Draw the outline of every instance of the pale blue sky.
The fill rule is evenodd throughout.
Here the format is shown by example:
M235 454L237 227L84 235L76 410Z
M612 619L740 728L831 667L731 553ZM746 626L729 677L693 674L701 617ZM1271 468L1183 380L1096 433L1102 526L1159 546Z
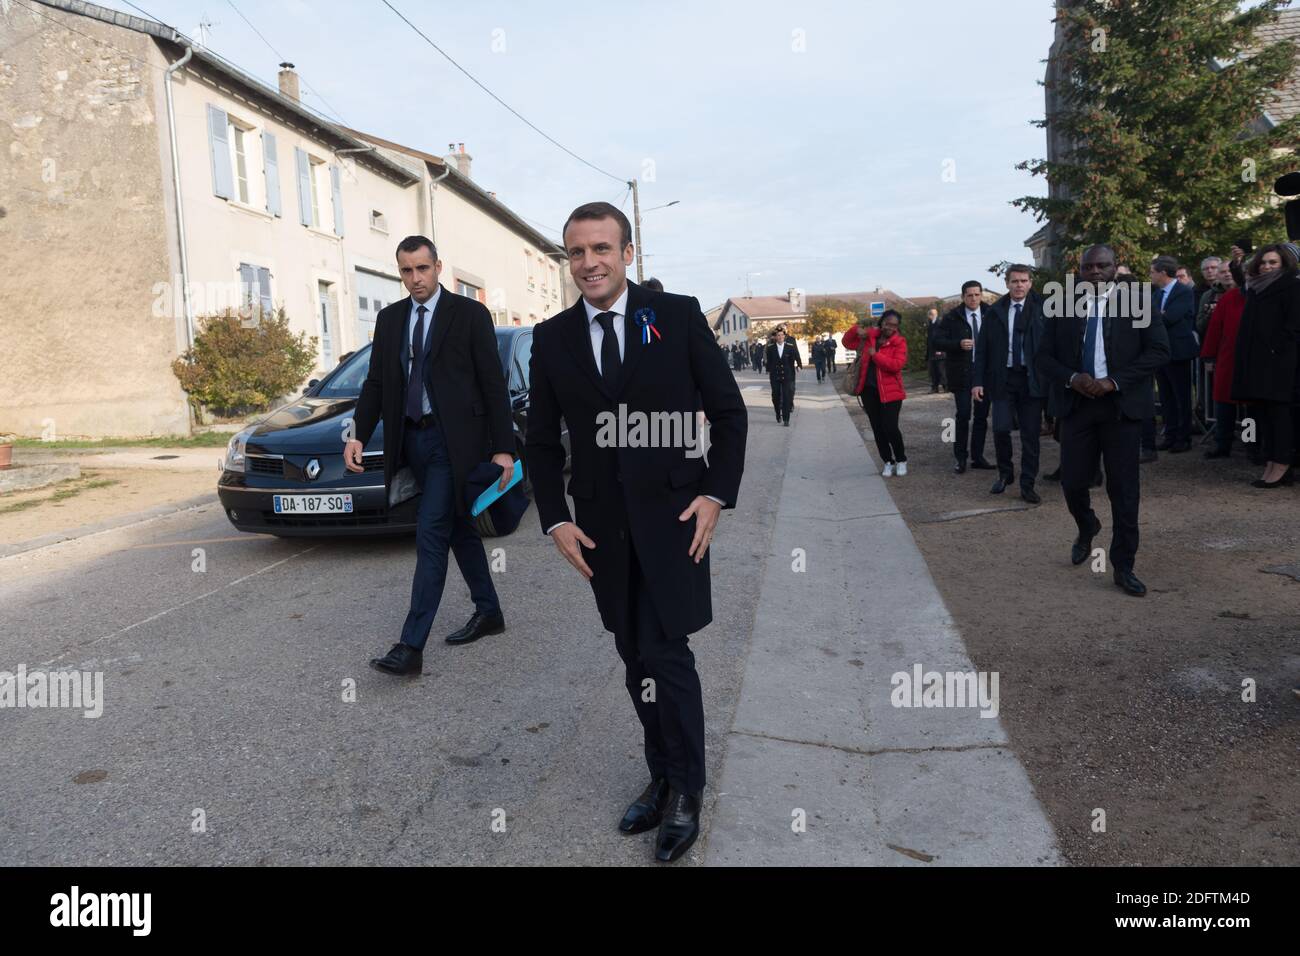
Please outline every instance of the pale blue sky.
M985 270L997 260L1029 258L1023 242L1038 226L1007 200L1046 188L1013 165L1044 153L1043 132L1028 123L1043 114L1042 65L1052 38L1052 0L792 2L668 2L586 6L489 0L466 4L393 0L396 7L496 94L578 155L623 179L640 176L646 159L654 162L656 180L641 184L642 209L679 199L680 205L645 213L642 233L647 273L661 277L669 290L696 295L706 309L744 291L747 272L753 294L780 294L793 285L815 293L890 288L902 294L953 294L968 277L1003 286ZM581 201L621 199L625 188L555 148L489 98L396 17L380 0L234 0L240 10L303 75L305 103L360 129L441 155L449 142L463 142L474 158L473 178L522 216L555 230ZM142 0L140 7L192 37L203 16L212 22L210 48L274 87L278 59L224 0ZM956 182L941 181L946 159L955 161ZM795 52L795 30L802 31L806 52ZM133 13L122 0L100 2Z

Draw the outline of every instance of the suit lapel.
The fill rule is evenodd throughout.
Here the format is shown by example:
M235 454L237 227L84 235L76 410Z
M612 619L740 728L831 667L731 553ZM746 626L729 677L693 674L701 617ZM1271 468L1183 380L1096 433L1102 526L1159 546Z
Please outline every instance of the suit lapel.
M408 379L408 365L410 357L410 333L409 324L411 304L411 299L409 295L398 303L400 307L398 316L397 331L399 338L399 349L397 350L398 370L399 377L405 386Z
M426 352L426 362L431 364L436 357L441 346L446 337L450 325L454 319L456 310L446 289L439 285L438 301L431 319L432 327Z
M643 307L650 297L643 287L629 281L627 285L628 291L624 321L624 357L618 389L619 396L625 393L636 368L647 348L644 344L640 324L633 319L637 311Z

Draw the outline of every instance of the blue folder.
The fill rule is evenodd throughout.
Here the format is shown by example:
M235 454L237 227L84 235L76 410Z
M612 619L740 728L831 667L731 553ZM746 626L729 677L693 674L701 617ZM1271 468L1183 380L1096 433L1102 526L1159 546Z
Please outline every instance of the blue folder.
M520 461L517 457L514 461L513 476L504 490L499 490L499 479L491 483L487 489L480 494L473 504L471 511L471 516L476 517L488 508L500 497L521 481L523 470Z

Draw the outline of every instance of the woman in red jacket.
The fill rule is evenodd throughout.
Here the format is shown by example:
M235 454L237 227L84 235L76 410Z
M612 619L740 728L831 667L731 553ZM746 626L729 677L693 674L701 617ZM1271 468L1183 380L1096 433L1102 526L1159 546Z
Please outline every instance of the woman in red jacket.
M899 332L901 315L893 309L885 311L877 328L868 328L865 319L845 333L842 342L848 350L863 349L858 385L860 401L869 418L881 460L885 463L882 476L907 475L907 461L899 424L899 416L905 393L901 374L907 360L907 347L905 339Z
M1246 300L1242 288L1245 283L1244 272L1239 262L1230 259L1221 270L1219 280L1229 287L1218 299L1211 314L1201 352L1206 368L1213 372L1213 392L1215 423L1215 447L1204 454L1207 459L1228 458L1230 454L1238 405L1231 402L1237 336Z

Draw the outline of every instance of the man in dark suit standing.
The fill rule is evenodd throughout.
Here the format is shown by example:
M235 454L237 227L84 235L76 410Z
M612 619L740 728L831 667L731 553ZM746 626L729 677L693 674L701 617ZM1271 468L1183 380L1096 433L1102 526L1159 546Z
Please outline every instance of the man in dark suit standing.
M1009 293L991 307L989 318L982 326L975 353L972 394L973 400L990 402L996 455L999 474L990 491L1000 495L1014 480L1013 448L1011 434L1014 425L1019 429L1021 452L1020 485L1022 499L1032 504L1042 501L1034 488L1038 473L1043 392L1034 365L1034 355L1042 338L1043 324L1041 297L1032 291L1031 267L1017 264L1009 267L1006 274Z
M1153 260L1150 270L1152 285L1154 321L1163 325L1168 336L1170 361L1156 372L1165 427L1164 440L1155 448L1176 453L1191 451L1192 371L1193 361L1200 353L1195 328L1195 296L1192 287L1176 279L1180 267L1176 259L1170 256L1158 256Z
M1147 589L1133 572L1139 534L1139 450L1142 421L1153 412L1151 373L1166 361L1170 350L1164 324L1134 313L1135 294L1125 298L1112 289L1109 297L1097 293L1087 298L1082 315L1075 315L1074 302L1048 310L1043 341L1037 353L1037 366L1047 388L1057 390L1061 397L1061 482L1066 502L1079 530L1070 554L1074 566L1086 561L1102 525L1090 505L1089 488L1100 458L1104 459L1107 495L1110 499L1114 529L1109 555L1115 584L1131 595L1143 596ZM1107 245L1095 245L1084 251L1080 267L1081 277L1099 293L1108 289L1115 276L1115 252Z
M489 459L502 467L501 488L512 478L514 442L508 395L490 314L482 303L447 291L438 282L442 265L432 242L421 235L404 238L397 248L398 267L409 296L382 309L377 318L368 373L354 413L355 438L345 444L344 459L349 471L362 472L362 451L382 419L386 487L390 487L402 461L409 465L422 492L417 519L417 560L410 605L400 639L384 657L370 660L373 668L395 675L419 675L422 670L422 652L441 601L450 549L469 587L476 610L466 625L445 639L459 645L504 631L504 620L481 540L467 513L465 480L473 467Z
M938 350L934 343L935 334L939 328L939 314L937 309L931 308L927 314L926 344L927 358L931 382L930 393L936 393L942 388L947 388L946 371L943 352Z
M784 326L776 326L773 343L768 345L765 363L768 370L773 402L777 421L789 427L794 398L796 368L802 368L802 362L795 343L787 340Z
M614 633L616 647L626 667L626 686L643 728L644 752L652 781L627 809L619 826L627 834L659 827L655 858L668 863L684 854L697 838L705 770L703 696L687 636L704 628L712 618L708 551L721 510L735 506L744 465L748 413L695 298L649 291L625 278L634 253L627 216L607 202L579 206L566 221L562 232L571 275L582 296L574 306L536 326L531 357L531 396L526 451L542 528L565 558L590 582L604 627ZM573 471L567 488L576 510L576 524L565 500L561 417L568 425ZM679 424L678 437L637 435L635 420ZM701 406L711 426L707 464L692 438ZM628 427L612 428L615 419L626 420Z
M936 349L945 353L949 389L954 397L956 418L954 449L955 464L954 471L959 474L966 472L968 451L972 468L992 470L993 466L983 457L988 423L989 402L982 400L972 401L972 362L978 358L977 344L982 326L989 316L989 307L982 302L982 284L972 279L962 285L962 303L945 314L934 336L933 344ZM972 414L975 426L971 429Z

